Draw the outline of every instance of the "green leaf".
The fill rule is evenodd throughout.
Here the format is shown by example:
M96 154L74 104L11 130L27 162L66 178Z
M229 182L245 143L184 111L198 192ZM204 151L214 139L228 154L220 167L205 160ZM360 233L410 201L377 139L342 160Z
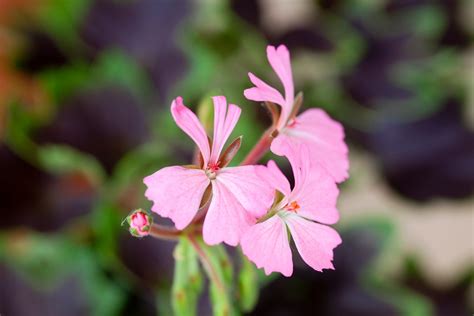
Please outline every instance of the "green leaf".
M80 282L82 291L86 294L87 303L91 315L118 315L123 305L125 296L123 290L119 287L104 274L93 251L84 245L62 235L51 235L45 236L35 233L24 232L0 235L0 259L39 291L51 290L59 287L66 277L74 277Z
M174 251L175 265L174 278L172 288L172 305L175 315L190 316L197 315L197 307L198 299L203 287L203 278L198 263L198 257L188 238L181 238Z
M17 103L13 103L10 107L8 113L8 122L4 140L11 150L20 157L32 165L37 166L37 146L31 139L30 134L33 129L38 126L38 122L26 111L24 107Z
M84 173L95 183L101 183L105 177L105 173L100 164L95 158L87 154L81 152L68 146L60 145L47 145L45 146L39 147L39 161L41 166L49 172L59 174L77 171Z
M94 75L99 83L114 83L129 89L134 93L137 98L142 98L151 95L152 85L147 74L141 66L133 58L118 50L109 50L102 53L94 69Z
M111 85L118 85L130 90L137 98L146 99L151 93L151 85L149 78L145 72L135 60L127 55L117 50L109 50L101 53L96 62L92 65L86 62L78 61L70 65L45 71L40 74L40 80L45 88L57 103L63 102L63 100L72 95L78 90L91 89L102 86Z
M55 284L65 277L68 267L63 263L68 261L70 253L64 246L65 242L58 239L53 239L48 240L40 236L26 233L22 234L18 233L13 233L0 236L0 259L4 262L14 267L17 272L31 282L34 287L48 289L54 287Z
M241 261L242 265L239 273L238 286L239 286L238 299L241 310L245 312L250 312L255 306L257 302L259 293L259 286L257 270L256 266L252 263L240 252Z
M76 62L75 63L58 69L52 69L44 71L39 75L39 79L45 89L51 97L56 103L61 103L65 99L76 92L78 90L87 86L92 77L91 68L87 63Z
M39 6L39 22L43 29L58 41L62 49L71 54L75 54L75 50L81 45L78 34L80 24L90 5L90 0L47 0L45 5Z

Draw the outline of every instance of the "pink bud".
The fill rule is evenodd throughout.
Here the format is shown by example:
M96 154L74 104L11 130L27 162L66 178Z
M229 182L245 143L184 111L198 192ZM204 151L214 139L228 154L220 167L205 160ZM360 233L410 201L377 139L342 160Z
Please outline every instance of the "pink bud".
M132 235L136 237L143 237L148 235L153 221L152 217L148 215L148 213L141 209L139 209L134 211L131 215L128 216L127 221L129 224L129 230Z

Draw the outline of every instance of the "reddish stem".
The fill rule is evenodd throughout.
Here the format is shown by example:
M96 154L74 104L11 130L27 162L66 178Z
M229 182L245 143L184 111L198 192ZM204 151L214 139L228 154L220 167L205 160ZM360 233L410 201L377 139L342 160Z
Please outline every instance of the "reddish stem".
M152 224L150 231L150 236L161 239L174 240L178 239L181 235L182 233L183 232L172 227L165 226L156 224Z
M265 132L250 152L246 157L241 164L242 165L249 165L257 163L269 149L271 144L274 137L272 135L274 132L274 128L272 127Z
M152 224L150 231L150 236L160 239L172 240L176 240L180 237L186 234L192 235L193 234L198 233L202 231L202 224L198 223L190 226L184 230L179 230L173 227L156 224Z

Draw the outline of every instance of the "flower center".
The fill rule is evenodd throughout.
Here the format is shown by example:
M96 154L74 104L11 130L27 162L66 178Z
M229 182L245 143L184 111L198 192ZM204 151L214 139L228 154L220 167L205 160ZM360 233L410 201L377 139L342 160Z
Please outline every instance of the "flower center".
M300 209L300 205L296 202L298 201L294 201L290 203L285 206L284 209L288 211L298 213L296 212Z
M211 162L209 162L207 167L205 170L205 172L209 179L212 180L216 179L218 169L219 170L220 170L219 163L220 165L220 161L219 161L215 163Z

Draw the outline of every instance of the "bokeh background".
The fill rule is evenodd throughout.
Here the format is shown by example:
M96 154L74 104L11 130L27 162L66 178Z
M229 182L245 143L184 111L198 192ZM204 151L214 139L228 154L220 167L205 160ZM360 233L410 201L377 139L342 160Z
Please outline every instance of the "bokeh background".
M245 100L241 91L251 86L246 74L249 70L279 87L277 79L266 60L265 45L285 43L291 50L296 89L305 93L305 107L322 107L345 126L351 159L351 178L342 185L339 205L341 220L337 226L345 242L335 250L335 271L315 273L295 255L296 269L293 278L274 276L264 284L256 308L248 315L471 315L474 307L473 265L474 247L474 0L235 0L231 1L137 0L0 0L0 315L170 315L169 293L173 269L172 242L132 238L120 222L134 208L151 206L143 197L142 177L168 164L188 164L192 155L192 142L175 126L169 113L170 101L179 94L194 108L219 93L243 108L243 115L234 135L245 134L238 161L250 149L270 121L261 105ZM211 313L205 296L200 303L200 316Z

